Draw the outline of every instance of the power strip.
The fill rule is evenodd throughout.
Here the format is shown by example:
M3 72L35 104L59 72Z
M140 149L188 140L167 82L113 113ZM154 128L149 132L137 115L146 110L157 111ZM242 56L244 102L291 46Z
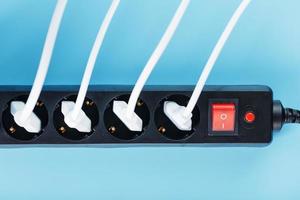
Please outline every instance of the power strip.
M22 88L3 88L0 94L2 103L5 108L2 115L4 133L0 143L7 144L117 144L140 143L144 144L163 143L270 143L272 136L272 128L280 129L284 123L290 122L294 123L300 121L300 112L292 109L284 109L280 102L273 102L272 92L268 87L260 86L217 86L204 88L206 81L224 46L242 15L252 0L243 0L233 14L215 46L194 89L190 87L167 88L161 87L143 89L154 68L173 37L190 3L190 0L182 0L161 39L146 64L135 85L126 89L119 88L111 89L105 86L103 88L95 87L88 93L88 88L95 64L105 38L108 29L120 3L120 0L113 0L103 20L90 53L80 87L68 88L48 88L41 94L51 59L57 36L68 0L58 0L49 27L39 65L31 90Z
M30 144L35 145L71 145L105 145L112 144L116 145L159 144L193 144L230 143L253 144L267 144L271 142L273 129L278 129L282 127L273 122L273 109L274 105L272 90L266 86L206 86L193 112L191 131L182 131L177 128L164 113L163 106L165 101L174 101L181 105L186 105L193 91L193 86L149 86L142 92L135 111L143 121L143 131L139 132L130 131L112 111L112 105L114 100L128 101L132 86L91 86L84 103L83 109L87 116L91 119L93 131L86 133L82 133L75 129L69 128L64 121L61 111L61 102L67 100L75 102L78 86L49 86L45 87L33 112L42 120L42 130L38 133L30 133L16 124L10 110L10 101L26 101L31 87L6 86L0 88L0 106L3 110L1 117L1 124L0 145L9 145L26 146Z

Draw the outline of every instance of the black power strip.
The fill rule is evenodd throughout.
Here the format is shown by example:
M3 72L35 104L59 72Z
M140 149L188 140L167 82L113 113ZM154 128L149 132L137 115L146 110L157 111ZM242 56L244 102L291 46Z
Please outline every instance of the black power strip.
M112 102L117 99L127 101L132 88L131 86L91 86L84 104L83 109L92 121L93 131L89 133L81 133L74 129L68 127L64 122L60 109L60 102L66 99L75 101L78 87L65 86L45 87L36 106L34 111L42 121L43 130L37 134L29 133L15 123L13 117L10 113L10 101L15 100L25 101L30 91L30 87L0 87L0 107L2 107L0 141L1 145L22 145L27 146L28 144L41 145L47 144L54 145L60 144L65 145L71 144L96 145L113 144L118 145L127 144L182 144L225 143L262 144L268 144L272 141L273 121L273 99L272 90L266 86L206 86L193 113L193 131L179 131L163 112L163 101L168 100L175 101L179 104L186 106L193 89L193 86L149 86L143 91L137 104L136 112L143 120L143 132L132 132L118 119L112 111Z

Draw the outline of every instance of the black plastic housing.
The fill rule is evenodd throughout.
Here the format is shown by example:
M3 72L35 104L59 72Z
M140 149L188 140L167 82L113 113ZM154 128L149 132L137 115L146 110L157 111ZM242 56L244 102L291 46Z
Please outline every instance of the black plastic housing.
M159 109L163 101L171 97L176 100L177 96L181 104L186 104L194 88L193 86L147 86L142 93L140 97L143 101L142 105L146 106L149 111L149 120L144 129L143 133L127 139L120 139L108 131L110 124L106 124L108 119L104 120L104 114L112 100L123 95L129 95L133 87L131 86L91 86L87 95L88 98L94 102L98 110L99 117L93 133L79 140L74 140L64 137L58 133L53 122L53 115L60 101L65 98L77 94L79 86L46 86L41 94L40 99L44 104L48 112L48 122L43 131L40 135L31 140L22 140L11 137L4 128L3 123L3 117L8 117L0 114L0 146L30 146L34 145L39 146L106 146L123 146L150 145L154 144L161 145L191 145L220 143L237 144L267 144L271 142L272 138L272 133L273 97L272 90L266 86L206 86L199 100L194 113L194 121L193 131L181 137L179 132L172 136L172 132L169 131L169 136L163 135L165 133L160 125L160 120L165 120L163 123L171 130L177 131L172 124L168 124L168 120L164 118L164 116ZM234 134L212 134L210 129L211 121L210 102L235 102L237 107L236 128ZM0 107L3 112L9 106L8 102L17 97L30 94L30 87L8 86L2 86L0 89ZM245 112L250 110L256 113L256 119L254 123L248 124L244 119Z

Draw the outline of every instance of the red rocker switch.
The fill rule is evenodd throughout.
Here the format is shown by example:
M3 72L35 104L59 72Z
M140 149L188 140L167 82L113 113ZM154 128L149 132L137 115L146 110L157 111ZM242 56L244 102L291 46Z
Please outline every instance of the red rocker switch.
M235 115L236 111L235 104L233 103L213 103L212 106L212 131L217 132L234 132L235 126Z

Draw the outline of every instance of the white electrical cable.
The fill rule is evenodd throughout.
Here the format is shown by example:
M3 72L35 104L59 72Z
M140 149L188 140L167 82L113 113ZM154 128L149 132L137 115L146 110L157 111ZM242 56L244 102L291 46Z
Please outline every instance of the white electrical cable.
M230 20L216 45L213 50L205 66L197 84L187 106L184 111L184 116L190 116L190 115L194 109L201 94L204 86L207 80L209 75L215 64L226 42L241 16L244 12L248 6L251 1L252 0L243 0L235 12Z
M58 32L61 22L68 0L58 0L57 3L54 13L51 20L43 50L38 69L32 88L29 96L26 103L20 112L18 116L18 120L17 120L19 125L23 125L26 124L27 119L32 115L34 108L39 97L45 80L52 55L54 47Z
M82 108L88 88L93 71L97 58L104 39L109 26L117 8L120 2L120 0L113 0L109 9L100 28L95 41L88 60L84 75L81 84L80 88L76 102L74 109L71 111L72 113L71 117L75 120L76 120Z
M190 2L190 0L182 0L180 5L177 10L172 20L163 36L155 50L152 55L148 61L139 78L136 83L129 100L126 114L129 119L133 116L137 101L144 86L146 82L158 61L168 45L174 34L187 8Z

